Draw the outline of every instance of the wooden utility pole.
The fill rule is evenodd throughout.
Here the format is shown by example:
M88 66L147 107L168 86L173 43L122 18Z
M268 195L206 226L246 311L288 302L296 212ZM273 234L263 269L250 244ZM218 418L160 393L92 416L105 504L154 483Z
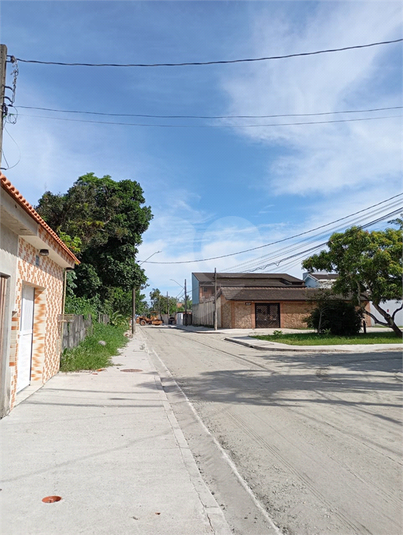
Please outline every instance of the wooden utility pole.
M216 269L215 267L214 274L214 330L217 330L217 276Z
M137 288L133 287L132 294L132 334L134 335L136 331L136 289Z
M6 45L1 44L0 47L0 109L1 113L0 122L0 166L1 168L2 154L3 129L4 109L4 104L6 73L7 49Z
M187 293L186 284L186 280L185 278L184 284L185 302L185 318L184 316L185 322L186 327L188 323L187 312Z

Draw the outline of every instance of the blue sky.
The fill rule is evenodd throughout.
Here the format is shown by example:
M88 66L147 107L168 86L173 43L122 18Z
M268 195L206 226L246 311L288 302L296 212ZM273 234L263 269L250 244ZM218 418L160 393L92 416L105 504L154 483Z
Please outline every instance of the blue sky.
M140 261L161 249L150 261L177 262L219 256L260 246L320 226L398 194L402 189L402 110L276 119L209 119L119 118L26 110L22 106L115 113L204 116L301 114L402 106L402 43L357 50L274 61L194 67L152 68L97 68L46 66L20 62L15 105L20 113L16 124L7 124L4 134L4 173L33 206L45 191L64 192L85 172L139 181L155 216L138 254ZM13 1L0 2L1 42L8 46L8 53L19 58L66 62L113 63L140 63L202 61L278 55L363 44L402 38L402 3L395 1L318 2L288 1L227 2L221 1L148 2L126 1ZM300 257L286 263L293 250L279 248L301 243L297 240L236 256L188 264L144 264L150 285L176 296L181 290L173 280L190 283L192 271L237 269L239 263L266 256L250 266L270 264L266 271L284 271L301 277ZM247 125L384 117L390 118L325 124L251 127ZM78 120L174 125L170 127L97 124ZM12 82L8 65L8 86Z

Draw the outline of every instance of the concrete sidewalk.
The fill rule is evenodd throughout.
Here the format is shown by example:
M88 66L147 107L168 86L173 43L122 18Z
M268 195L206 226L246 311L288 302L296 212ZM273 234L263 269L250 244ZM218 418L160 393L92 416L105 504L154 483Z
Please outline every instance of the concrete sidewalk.
M227 535L231 533L220 508L202 479L161 385L159 377L152 363L139 333L113 362L117 365L98 372L60 373L16 407L0 424L2 445L1 466L2 470L0 532L9 535L71 535L75 534L140 535L199 535L214 534ZM46 496L61 496L61 500L55 503L41 502Z

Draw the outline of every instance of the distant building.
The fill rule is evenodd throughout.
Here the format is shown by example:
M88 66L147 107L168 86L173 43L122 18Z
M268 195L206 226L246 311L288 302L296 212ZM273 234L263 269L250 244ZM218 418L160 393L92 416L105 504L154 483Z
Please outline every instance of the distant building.
M305 272L307 273L303 273L303 279L307 287L316 288L318 287L323 288L331 288L339 275L335 273L311 273Z
M216 285L214 273L192 273L192 301L193 325L213 326L215 305L217 310L217 328L243 328L247 329L262 328L306 328L305 319L314 306L314 298L318 291L317 288L309 288L302 280L286 274L216 273ZM214 297L215 285L217 289L216 297Z

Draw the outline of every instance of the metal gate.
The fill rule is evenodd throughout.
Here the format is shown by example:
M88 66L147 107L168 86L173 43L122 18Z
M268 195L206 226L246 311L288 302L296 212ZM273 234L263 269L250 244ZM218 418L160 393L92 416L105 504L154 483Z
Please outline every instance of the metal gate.
M278 302L273 304L256 304L255 308L256 328L273 328L280 327L280 306Z

